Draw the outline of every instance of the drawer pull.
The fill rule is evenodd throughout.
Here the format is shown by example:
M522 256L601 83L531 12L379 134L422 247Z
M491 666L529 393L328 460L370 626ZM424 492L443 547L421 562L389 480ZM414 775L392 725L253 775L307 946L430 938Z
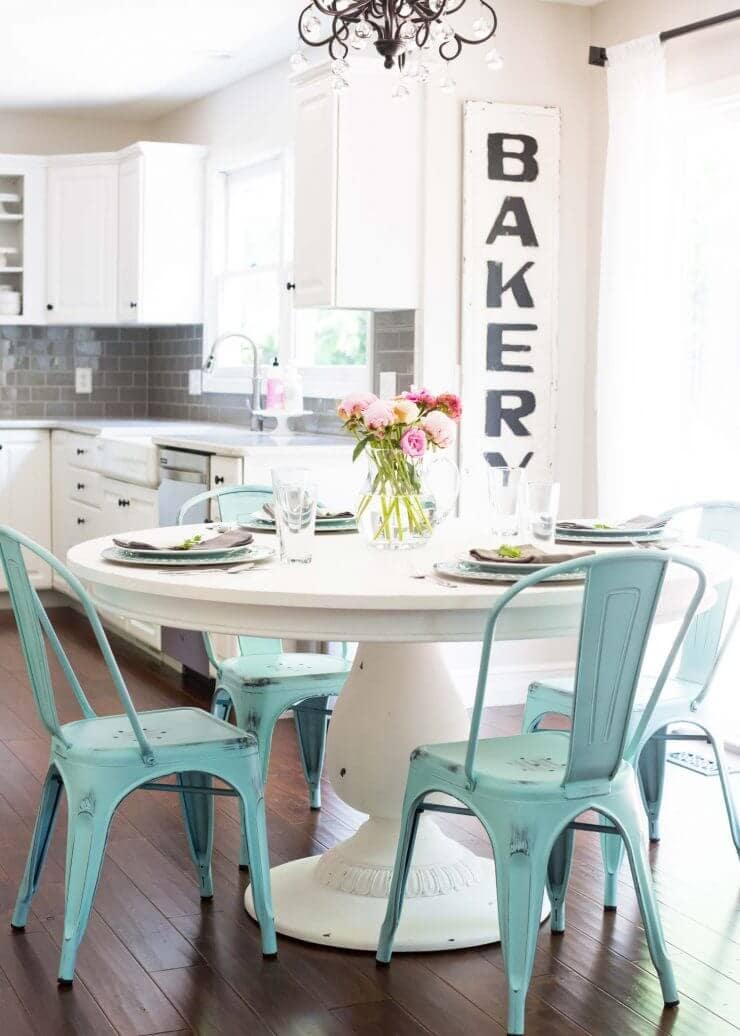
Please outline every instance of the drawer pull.
M130 506L130 500L123 499L119 499L118 502L118 506L124 508L122 507L126 507Z
M87 451L83 448L77 448L76 451L76 456L80 456L84 455Z
M215 475L214 481L215 485L221 485L225 483L225 478L226 477L217 475L216 477Z
M86 523L86 519L83 517L78 517L76 521L78 525L83 525Z
M85 484L81 483L78 482L76 485L76 489L79 491L83 491L85 488Z

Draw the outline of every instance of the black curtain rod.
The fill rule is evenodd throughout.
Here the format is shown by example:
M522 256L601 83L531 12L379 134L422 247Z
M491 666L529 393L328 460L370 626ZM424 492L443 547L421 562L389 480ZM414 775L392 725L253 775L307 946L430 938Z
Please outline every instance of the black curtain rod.
M661 32L658 38L663 42L732 21L740 18L740 8L732 11L672 29ZM602 67L606 66L608 60L607 49L603 47L591 46L589 50L589 64L595 66Z

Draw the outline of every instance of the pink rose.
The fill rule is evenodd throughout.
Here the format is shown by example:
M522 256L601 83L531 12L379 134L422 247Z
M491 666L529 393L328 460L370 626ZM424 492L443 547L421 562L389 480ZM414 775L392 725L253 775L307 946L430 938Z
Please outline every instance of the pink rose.
M376 402L378 398L375 394L367 392L368 393L357 393L350 395L341 401L338 407L338 415L344 421L361 416L372 403Z
M434 411L426 415L422 420L422 426L433 444L440 448L447 448L455 442L456 427L454 422L445 414L440 411Z
M449 416L454 421L458 423L462 415L462 406L460 398L456 394L450 393L443 393L437 397L436 405L441 411Z
M394 423L395 417L393 410L392 405L386 401L377 399L364 409L363 418L365 424L368 429L377 431L385 429Z
M400 442L401 449L405 455L411 458L418 458L423 456L426 450L427 442L426 436L423 430L419 428L409 428L402 436Z

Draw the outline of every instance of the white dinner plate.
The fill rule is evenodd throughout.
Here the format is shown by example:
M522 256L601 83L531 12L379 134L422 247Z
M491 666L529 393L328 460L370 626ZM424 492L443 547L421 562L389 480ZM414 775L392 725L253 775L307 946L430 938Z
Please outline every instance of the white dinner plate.
M159 555L146 557L133 557L130 552L114 546L106 548L100 554L104 560L118 564L144 566L183 568L225 566L241 561L247 561L255 563L267 560L275 555L274 548L250 545L231 551L227 556L212 558L204 558L189 552L180 552L178 557L163 557Z
M549 567L545 565L530 565L518 563L513 565L490 563L498 567L484 570L472 566L480 563L456 560L444 562L436 562L433 567L439 575L448 578L483 583L513 583L531 573ZM570 573L560 573L547 578L547 582L581 582L584 577L577 572Z

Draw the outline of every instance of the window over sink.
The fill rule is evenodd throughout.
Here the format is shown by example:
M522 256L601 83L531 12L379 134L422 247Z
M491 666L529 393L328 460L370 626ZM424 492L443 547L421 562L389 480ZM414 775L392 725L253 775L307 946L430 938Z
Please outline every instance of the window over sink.
M281 366L296 365L303 375L305 396L332 398L371 387L372 314L368 311L323 309L295 310L291 301L292 249L292 194L289 155L280 153L258 161L215 172L210 210L211 237L206 290L206 321L204 329L204 352L206 356L216 336L237 331L255 340L262 365L270 365L277 356ZM236 338L220 345L215 369L204 385L207 391L240 392L250 390L252 355L245 343Z

